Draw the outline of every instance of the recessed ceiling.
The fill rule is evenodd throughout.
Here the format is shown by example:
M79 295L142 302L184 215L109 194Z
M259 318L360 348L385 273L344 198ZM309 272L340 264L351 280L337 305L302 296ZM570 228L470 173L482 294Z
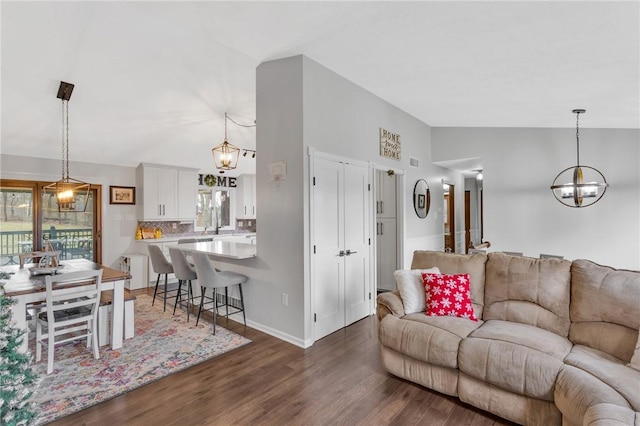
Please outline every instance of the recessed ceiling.
M240 123L252 123L255 118L255 70L261 62L302 53L430 125L464 127L573 127L572 108L587 108L580 127L640 128L640 6L638 2L541 2L206 2L1 2L2 37L2 153L59 159L61 114L57 91L60 80L76 84L70 104L70 160L136 166L140 161L188 165L212 172L211 148L223 140L225 112ZM255 149L255 129L229 125L229 141L242 148ZM254 167L247 160L243 167Z

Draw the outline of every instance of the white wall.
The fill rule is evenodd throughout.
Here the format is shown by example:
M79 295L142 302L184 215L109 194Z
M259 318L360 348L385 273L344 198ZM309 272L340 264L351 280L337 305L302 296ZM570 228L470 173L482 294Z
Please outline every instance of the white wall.
M542 253L563 255L568 259L585 258L601 264L630 269L640 269L640 132L636 130L614 129L580 129L580 163L600 169L610 185L602 199L592 206L578 209L563 206L554 197L549 188L557 174L566 167L575 165L576 157L575 129L481 128L432 128L432 152L434 162L481 156L484 172L484 237L492 243L491 251L522 251L525 255L535 257Z
M102 264L119 269L119 256L127 252L135 252L133 244L137 223L136 206L109 205L109 185L136 186L135 169L136 168L71 161L69 167L71 177L82 180L89 183L102 185L102 249ZM61 178L61 164L60 159L56 160L1 154L0 159L0 178L8 179L55 181Z

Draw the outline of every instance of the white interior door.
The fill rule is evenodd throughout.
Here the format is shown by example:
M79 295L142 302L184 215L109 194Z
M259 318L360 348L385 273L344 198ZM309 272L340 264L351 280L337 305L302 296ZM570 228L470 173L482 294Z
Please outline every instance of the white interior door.
M371 216L368 168L320 158L314 158L313 213L314 256L313 269L314 321L314 339L317 340L370 314L370 224Z
M313 187L314 207L313 215L314 243L315 252L314 257L314 338L317 340L345 326L345 289L344 256L340 256L340 252L344 250L344 240L343 236L344 222L343 205L344 193L343 164L336 162L316 158L314 162L314 179L315 183Z
M370 201L369 168L349 164L345 164L344 183L344 206L345 228L344 236L345 258L346 326L367 316L369 311L371 293L370 282Z

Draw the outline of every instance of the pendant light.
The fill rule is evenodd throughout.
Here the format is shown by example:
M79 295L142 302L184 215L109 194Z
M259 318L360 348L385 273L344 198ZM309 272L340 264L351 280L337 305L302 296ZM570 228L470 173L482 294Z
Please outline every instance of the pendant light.
M62 179L44 187L42 193L53 195L56 200L59 212L82 212L86 211L90 193L90 184L84 182L70 177L69 172L69 110L68 103L71 95L74 88L74 84L63 82L61 80L57 95L57 98L61 99L62 107Z
M601 199L605 192L608 185L604 176L600 171L592 167L580 164L579 149L579 115L587 111L583 109L574 109L572 112L576 114L576 133L577 155L576 166L570 167L562 171L556 176L550 189L553 191L555 198L565 206L576 208L586 207L594 204Z
M225 133L223 142L212 149L212 152L216 168L220 170L224 173L224 170L232 170L236 168L238 160L240 149L227 141L227 123L228 117L225 111Z

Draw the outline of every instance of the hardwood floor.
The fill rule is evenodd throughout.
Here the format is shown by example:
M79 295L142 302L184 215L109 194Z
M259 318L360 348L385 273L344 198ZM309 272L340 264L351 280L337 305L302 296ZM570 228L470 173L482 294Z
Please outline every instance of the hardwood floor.
M381 366L377 336L377 319L371 316L326 337L305 350L233 321L219 320L220 325L253 340L251 344L141 387L128 393L61 419L51 425L231 425L447 425L508 425L512 423L476 409L453 398L434 392L388 374Z

